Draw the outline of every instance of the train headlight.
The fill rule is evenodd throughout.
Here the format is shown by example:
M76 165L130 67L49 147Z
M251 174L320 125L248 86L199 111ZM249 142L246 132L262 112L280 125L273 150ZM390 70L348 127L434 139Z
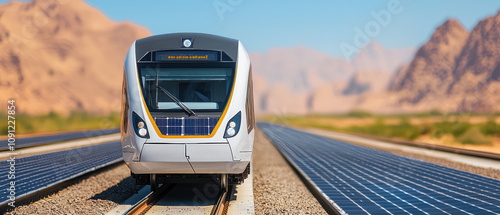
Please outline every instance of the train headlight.
M239 132L241 119L241 111L231 118L226 126L224 137L225 138L229 138L233 137Z
M140 136L144 137L147 133L147 130L143 128L140 128L138 132Z
M135 133L140 137L145 138L149 138L149 136L148 132L147 127L143 119L141 119L134 111L133 113L133 125Z
M234 136L236 132L235 132L234 128L229 128L229 130L228 128L226 132L228 136Z
M190 48L192 45L192 39L190 38L183 38L182 40L182 44L183 48Z

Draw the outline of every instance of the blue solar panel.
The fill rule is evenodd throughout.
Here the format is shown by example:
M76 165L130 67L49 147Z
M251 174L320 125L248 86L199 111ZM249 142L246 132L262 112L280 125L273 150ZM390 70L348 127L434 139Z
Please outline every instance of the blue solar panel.
M262 123L257 124L276 146L290 161L294 165L303 171L313 184L342 210L350 214L500 214L500 181L482 176L434 164L348 143L310 134L285 127Z
M49 153L20 158L16 158L15 175L15 189L16 197L18 198L36 190L43 189L50 185L76 176L84 172L92 171L106 164L116 162L122 159L121 144L119 141L77 148ZM8 202L7 194L10 180L7 174L11 165L5 160L0 162L0 171L5 172L0 178L0 206Z
M174 135L178 136L187 135L210 135L215 127L220 117L186 118L172 118L168 117L164 118L156 117L155 121L160 131L164 135Z

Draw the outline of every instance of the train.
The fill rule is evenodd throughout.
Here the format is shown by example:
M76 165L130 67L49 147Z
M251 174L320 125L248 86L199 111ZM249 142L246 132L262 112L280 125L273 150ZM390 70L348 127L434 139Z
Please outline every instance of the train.
M215 179L227 184L238 184L248 177L252 156L255 128L255 119L251 62L248 54L239 40L204 33L172 33L152 36L136 40L129 48L124 64L121 110L121 141L123 158L137 184L150 185L152 190L158 189L158 184L171 183L196 182L205 179Z

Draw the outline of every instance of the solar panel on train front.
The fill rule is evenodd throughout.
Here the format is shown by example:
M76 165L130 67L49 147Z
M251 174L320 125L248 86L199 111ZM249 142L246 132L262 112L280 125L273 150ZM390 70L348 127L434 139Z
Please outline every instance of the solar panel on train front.
M219 119L219 117L185 118L179 118L165 117L163 118L159 117L155 117L154 119L161 133L164 135L182 136L187 135L209 135L211 134Z

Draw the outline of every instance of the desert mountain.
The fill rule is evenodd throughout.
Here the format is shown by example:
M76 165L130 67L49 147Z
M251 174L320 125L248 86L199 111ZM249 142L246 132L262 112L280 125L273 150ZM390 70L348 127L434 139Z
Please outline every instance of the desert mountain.
M256 53L251 53L252 69L254 74L256 110L259 113L263 112L280 114L291 113L305 113L309 111L308 99L310 92L319 86L330 84L335 80L347 81L352 73L353 69L348 60L334 58L327 54L321 53L309 48L303 47L296 47L292 48L274 48L262 54Z
M148 36L150 32L146 29L131 23L125 22L118 23L111 20L102 13L81 0L63 1L50 1L36 0L28 3L16 2L10 2L0 6L0 105L6 105L7 98L15 98L18 112L35 114L46 113L50 111L65 113L75 110L94 112L102 112L119 111L123 60L130 45L136 39Z
M391 90L400 91L403 96L402 100L412 103L416 103L428 95L437 96L442 96L452 81L452 73L455 65L456 59L460 53L461 48L465 43L469 35L468 31L456 20L448 20L436 29L429 41L422 46L417 52L414 58L411 62L404 75L397 74L403 76L400 80L392 83Z
M456 61L455 69L453 72L453 82L449 88L448 94L456 99L453 101L458 103L457 111L473 111L486 112L500 110L499 103L500 105L500 10L496 16L489 17L481 21L475 26Z
M386 90L391 77L394 71L380 70L378 71L364 71L356 72L349 81L348 84L342 92L343 95L357 95L369 92L373 93L382 92Z
M334 80L347 80L353 72L353 67L347 60L333 57L327 54L322 53L306 47L295 47L293 48L275 48L270 50L263 54L254 53L250 55L252 63L252 68L255 74L264 77L268 83L279 83L283 84L290 90L297 92L309 91L322 84L328 83Z
M384 47L375 41L372 41L358 53L352 61L352 65L356 71L383 71L394 72L400 65L401 67L401 62L408 62L412 59L415 49L411 47L401 49L387 48Z
M457 20L449 20L436 29L429 41L420 48L408 68L399 71L394 77L389 89L391 93L397 94L399 98L395 106L401 107L407 111L421 111L435 109L446 111L489 112L500 110L498 106L500 98L500 13L495 16L489 17L479 22L469 34Z
M281 48L272 49L264 53L251 53L252 66L256 79L255 83L259 85L260 89L255 88L256 104L256 112L275 114L298 114L314 112L343 112L358 99L349 95L357 95L370 92L377 92L385 89L390 78L398 66L410 59L414 52L413 48L399 49L387 49L373 41L363 48L355 58L350 61L344 58L336 58L330 55L318 52L307 47ZM341 103L345 105L337 105Z
M415 52L414 48L395 49L389 48L385 48L376 42L372 40L366 47L362 49L358 55L352 60L352 64L355 70L348 83L349 83L343 91L343 95L351 95L362 94L368 92L378 92L385 91L389 83L390 78L391 78L400 65L410 61Z

